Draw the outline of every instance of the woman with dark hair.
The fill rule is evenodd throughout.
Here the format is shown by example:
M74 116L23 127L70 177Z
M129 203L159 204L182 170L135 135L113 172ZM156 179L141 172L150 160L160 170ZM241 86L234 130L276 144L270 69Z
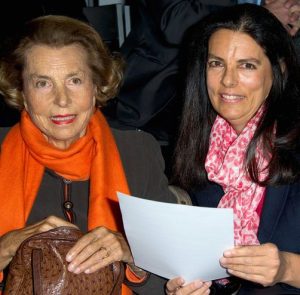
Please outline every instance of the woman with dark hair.
M224 9L205 18L193 28L188 49L188 56L185 101L178 141L175 153L174 174L174 183L189 191L194 205L210 207L233 208L235 249L226 250L220 260L221 266L227 269L229 274L242 280L238 294L300 294L300 166L299 151L300 135L299 116L300 98L299 87L300 83L299 66L291 39L279 21L263 7L249 4L245 4ZM205 294L202 281L185 284L184 278L176 278L169 281L166 286L167 294ZM212 290L218 289L217 284L213 282Z

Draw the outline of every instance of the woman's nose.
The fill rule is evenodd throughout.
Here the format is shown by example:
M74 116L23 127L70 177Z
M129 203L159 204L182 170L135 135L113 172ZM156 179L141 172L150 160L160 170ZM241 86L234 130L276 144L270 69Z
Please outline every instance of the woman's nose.
M64 87L58 87L56 90L55 99L55 103L61 107L65 107L69 105L71 101L71 99L66 88Z
M235 87L238 83L238 78L237 71L236 69L227 67L223 73L222 82L225 87Z

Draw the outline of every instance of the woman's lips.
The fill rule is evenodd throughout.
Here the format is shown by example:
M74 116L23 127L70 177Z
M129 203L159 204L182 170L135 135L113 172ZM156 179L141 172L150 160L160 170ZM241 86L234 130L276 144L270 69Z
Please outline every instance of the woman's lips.
M223 100L225 102L231 103L235 103L240 101L245 98L245 96L239 95L223 94L220 95L222 101Z
M56 116L51 116L51 120L54 124L61 125L71 124L74 121L76 117L76 115L58 115Z

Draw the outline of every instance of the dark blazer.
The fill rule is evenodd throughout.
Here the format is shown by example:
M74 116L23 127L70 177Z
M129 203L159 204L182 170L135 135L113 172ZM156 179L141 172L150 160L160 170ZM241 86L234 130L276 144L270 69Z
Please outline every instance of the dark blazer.
M276 186L272 187L267 187L258 233L258 238L261 243L274 243L282 251L292 252L300 254L300 181L293 184ZM220 185L210 183L203 189L196 189L190 193L194 205L208 207L216 207L224 193ZM237 295L248 295L268 294L272 295L283 294L300 294L300 290L289 286L285 284L278 284L272 287L264 288L258 285L246 281L242 284L242 288Z

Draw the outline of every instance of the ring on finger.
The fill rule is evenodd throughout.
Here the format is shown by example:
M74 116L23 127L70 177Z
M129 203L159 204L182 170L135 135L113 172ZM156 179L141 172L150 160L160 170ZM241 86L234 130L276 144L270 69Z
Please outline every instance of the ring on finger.
M108 258L110 256L110 252L106 247L102 246L103 247L100 247L99 251L101 251L101 250L106 252L105 256L102 257L102 259Z

